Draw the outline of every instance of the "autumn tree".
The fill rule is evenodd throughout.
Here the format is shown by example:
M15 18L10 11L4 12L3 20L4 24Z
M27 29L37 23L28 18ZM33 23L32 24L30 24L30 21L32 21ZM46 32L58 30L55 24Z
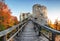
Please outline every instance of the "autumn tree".
M59 19L56 19L54 25L54 26L56 30L60 30L60 21L57 20Z
M8 25L10 17L11 17L11 14L9 13L11 13L6 4L1 2L0 3L0 31L3 27L4 28L6 29Z
M7 5L4 3L0 2L0 30L3 30L9 28L9 27L14 25L14 22L16 25L18 21L16 17L12 17L14 18L12 20L11 12ZM13 25L11 25L12 22Z
M14 15L14 25L18 24L17 16L16 18Z
M13 16L11 16L9 26L12 26L18 24L18 22L17 17Z

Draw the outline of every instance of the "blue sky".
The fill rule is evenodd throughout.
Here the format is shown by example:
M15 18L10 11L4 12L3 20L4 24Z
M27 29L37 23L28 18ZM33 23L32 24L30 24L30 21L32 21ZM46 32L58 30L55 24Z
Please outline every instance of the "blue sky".
M11 10L12 14L13 15L18 17L18 21L19 19L19 17L20 13L25 12L32 12L32 6L35 4L39 4L43 5L47 7L47 13L49 18L53 21L54 21L54 19L58 17L59 19L60 17L60 0L5 0L5 2Z

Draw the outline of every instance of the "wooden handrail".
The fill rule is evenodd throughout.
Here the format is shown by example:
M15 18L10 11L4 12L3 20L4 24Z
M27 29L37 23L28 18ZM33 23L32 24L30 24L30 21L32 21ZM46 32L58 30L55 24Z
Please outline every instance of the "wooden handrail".
M46 38L50 41L55 41L55 39L56 35L60 35L60 31L53 29L52 28L42 24L40 24L35 21L33 21L34 25L38 26L36 27L41 29L39 29L40 34L39 32L40 36L42 33L43 37L44 35L45 37ZM40 31L43 30L41 28L45 29L46 31L50 31L47 33L51 32L52 36L51 35L51 39L45 35L43 34L44 33Z
M11 36L13 37L11 37L6 41L10 41L14 36L16 36L17 33L22 30L22 28L27 24L25 23L16 33Z
M43 28L46 29L46 30L56 34L60 34L60 31L53 29L50 27L40 24L37 23L37 22L33 22L39 25Z
M3 39L3 41L10 41L14 36L18 34L18 33L28 21L30 19L27 18L25 19L18 24L14 26L12 26L12 27L0 32L0 37L4 38ZM15 29L17 30L13 33L15 34L11 33L12 34L10 38L9 36L9 39L7 39L7 35L11 32L15 30Z
M9 33L15 29L20 25L25 22L21 22L21 23L11 27L11 28L5 30L0 32L0 37L1 37Z

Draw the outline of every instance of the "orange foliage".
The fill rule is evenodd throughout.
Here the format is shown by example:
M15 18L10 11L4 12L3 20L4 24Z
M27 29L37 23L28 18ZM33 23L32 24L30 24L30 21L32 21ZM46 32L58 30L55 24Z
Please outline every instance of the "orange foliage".
M56 20L55 21L54 26L56 30L60 30L60 21Z
M13 16L13 20L15 25L19 23L18 22L17 17Z
M0 17L1 23L0 24L3 24L6 28L9 22L9 20L11 16L10 12L6 4L0 2L0 7L1 5L0 12ZM3 4L3 5L2 6L2 4Z
M13 16L11 16L10 20L9 23L10 21L9 25L12 26L18 24L18 22L17 17Z
M5 25L3 26L7 29L9 27L10 27L11 22L13 25L11 25L12 27L14 24L14 23L15 21L17 25L18 21L16 17L15 16L13 20L11 14L10 10L5 3L0 2L0 25ZM14 21L14 22L13 23L13 21Z
M60 21L57 20L59 19L56 19L54 24L52 24L52 23L49 19L48 25L49 23L49 27L50 25L53 29L60 30Z

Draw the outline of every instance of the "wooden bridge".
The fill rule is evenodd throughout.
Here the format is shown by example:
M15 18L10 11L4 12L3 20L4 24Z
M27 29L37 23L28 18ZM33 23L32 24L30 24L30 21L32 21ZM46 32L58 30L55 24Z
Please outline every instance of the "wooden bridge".
M20 21L22 22L6 30L0 32L0 37L3 39L0 41L56 41L55 37L57 37L55 36L60 34L60 31L55 30L51 28L47 25L43 25L39 24L35 21L34 21L29 18L24 19L23 21ZM7 37L7 35L8 35L8 36Z

